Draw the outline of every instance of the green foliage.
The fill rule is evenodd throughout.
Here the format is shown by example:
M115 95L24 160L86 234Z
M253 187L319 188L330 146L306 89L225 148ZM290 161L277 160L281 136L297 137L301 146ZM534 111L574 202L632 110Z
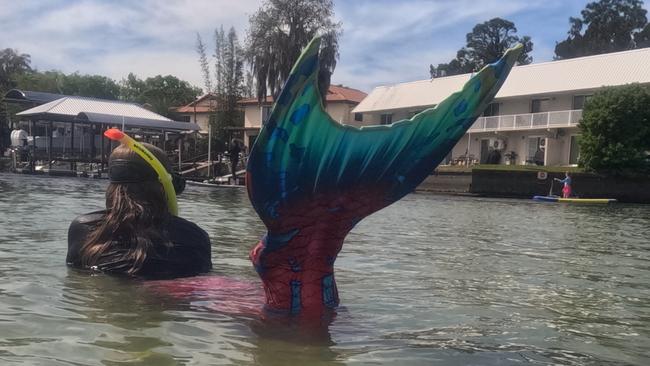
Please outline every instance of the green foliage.
M650 23L648 23L644 28L644 29L634 35L634 39L636 47L637 48L643 48L650 47Z
M569 21L571 25L568 38L556 44L555 51L556 59L565 59L626 50L650 46L650 29L648 25L646 15L647 11L643 8L643 0L601 0L596 2L589 3L581 12L581 18L570 17Z
M47 71L43 72L33 71L15 76L15 87L26 90L46 92L68 95L72 95L112 100L120 99L131 102L150 105L153 111L162 115L169 116L169 107L184 105L196 99L201 90L171 75L164 76L160 75L142 80L131 73L119 84L109 78L98 75L84 75L77 73L67 75L58 71Z
M16 78L16 87L22 89L27 90L90 97L113 100L119 99L120 93L120 87L116 82L109 78L98 75L84 75L77 73L67 75L58 71L47 71L43 72L35 71L22 74Z
M63 73L56 71L51 71L39 72L36 71L22 74L16 77L16 82L15 87L24 90L36 91L62 94L61 85L65 76Z
M597 93L586 103L580 127L583 133L579 140L581 152L579 164L589 170L613 174L645 174L650 173L650 107L650 87L636 84L617 87L608 87Z
M169 108L175 106L185 105L193 101L201 94L201 90L193 86L187 82L170 75L164 76L159 75L142 80L131 73L121 82L121 98L128 101L149 105L154 112L166 116L170 116Z
M333 21L333 0L266 0L260 8L250 17L247 41L247 58L252 66L253 74L256 80L257 97L260 101L264 99L269 91L274 97L278 95L302 49L318 34L322 36L319 75L323 84L329 84L329 78L335 67L338 56L338 41L341 25Z
M86 75L77 73L67 74L55 70L41 72L30 68L30 56L26 54L20 54L15 50L8 48L0 51L0 92L3 94L11 88L17 88L25 90L89 97L112 100L120 99L145 105L149 105L153 111L162 115L169 116L169 107L184 105L194 100L201 94L201 90L171 75L163 76L159 75L142 80L133 74L131 74L119 84L107 77L99 75Z
M114 81L107 77L99 75L84 75L77 73L66 75L64 75L60 93L67 95L74 95L98 98L112 100L118 99L120 95L120 86Z
M507 49L512 47L518 43L524 44L524 50L521 54L518 60L518 64L524 65L532 62L532 58L529 54L533 48L533 44L529 36L524 36L520 37L516 35L517 30L513 22L499 18L494 18L486 22L478 24L473 28L472 32L466 35L467 45L457 52L456 58L445 64L440 64L436 67L430 65L430 70L431 77L438 77L454 75L477 71L486 65L495 62L504 54Z
M16 86L16 80L19 76L32 71L30 64L31 60L30 55L26 54L21 54L16 50L9 48L0 50L0 92L3 93Z

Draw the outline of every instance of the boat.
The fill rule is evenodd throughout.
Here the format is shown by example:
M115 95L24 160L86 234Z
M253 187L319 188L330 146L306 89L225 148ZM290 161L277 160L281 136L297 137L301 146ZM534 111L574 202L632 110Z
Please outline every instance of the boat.
M203 182L187 180L186 183L187 185L196 186L215 188L245 188L245 185L220 184L207 182Z
M532 200L539 201L548 202L571 203L597 204L605 204L617 202L617 199L607 198L564 198L557 196L534 196Z

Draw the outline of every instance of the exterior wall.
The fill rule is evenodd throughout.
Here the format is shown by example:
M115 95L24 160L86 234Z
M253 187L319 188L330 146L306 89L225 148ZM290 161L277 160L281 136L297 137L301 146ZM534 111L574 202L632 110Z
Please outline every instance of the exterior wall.
M469 154L474 156L476 160L480 161L481 156L481 140L486 139L500 139L505 143L505 147L501 151L501 163L505 164L505 154L514 151L516 154L516 163L520 165L525 165L529 154L528 151L528 142L530 137L546 137L545 160L545 165L558 166L569 165L570 141L570 136L579 134L579 128L560 128L562 129L542 130L535 130L515 131L499 132L498 134L485 132L467 134L462 137L452 150L452 160L465 154L468 148L468 139L471 138L471 142L469 145Z
M532 99L544 99L548 98L548 111L558 111L573 110L573 94L561 94L563 95L547 96L531 96L501 100L496 100L499 104L499 115L503 115L522 114L531 113Z
M196 123L199 127L200 128L199 132L203 134L207 134L208 132L209 115L206 113L196 113L196 115L193 113L189 114L180 114L180 116L184 117L188 117L190 122L192 122Z
M358 122L354 121L354 115L352 111L356 105L354 104L337 102L339 103L328 103L326 110L329 115L336 121L340 123L360 126L361 125L366 125L365 120L362 122ZM246 105L244 109L244 127L249 128L260 128L262 124L261 117L261 108L256 104L252 105ZM364 120L366 117L364 114Z
M410 110L403 110L387 111L383 113L363 113L363 122L361 123L357 122L360 126L379 125L381 120L381 115L385 113L388 114L392 114L392 121L395 122L402 120L411 118L414 115L422 111L427 108L420 108L422 109Z
M196 119L193 113L192 116L191 114L190 121L195 123L199 126L201 134L202 133L208 133L209 119L209 114L205 113L205 114L196 113Z
M372 114L364 113L363 116L363 120L362 125L366 126L369 125L376 125L380 124L380 115L378 114Z
M506 164L505 154L514 151L516 155L516 164L526 164L526 160L530 158L528 150L529 137L546 137L545 160L545 165L569 165L570 136L579 134L579 130L576 126L567 128L535 129L525 129L510 131L484 132L469 132L463 136L452 150L452 160L468 154L479 162L481 158L481 139L499 139L504 141L506 145L501 151L501 163ZM570 93L551 96L529 96L518 98L499 100L499 115L527 114L531 113L532 99L549 99L543 111L567 111L573 109L573 96L593 93ZM370 113L364 113L363 120L364 125L379 124L382 111ZM398 110L389 112L393 114L393 121L410 118L416 110Z
M465 134L454 147L452 150L452 159L468 154L474 156L474 158L479 159L480 157L480 143L481 137L488 137L493 135L484 134L480 134L485 136L478 136L479 134Z
M354 120L354 117L351 112L354 106L350 104L346 103L328 103L326 109L326 110L333 120L343 124L353 124Z
M251 105L246 105L244 109L244 127L247 128L255 127L260 128L262 124L261 115L262 115L262 111L260 106L256 104Z
M523 98L521 99L511 99L507 100L499 101L499 114L502 115L521 114L526 113L530 113L531 103L531 98Z

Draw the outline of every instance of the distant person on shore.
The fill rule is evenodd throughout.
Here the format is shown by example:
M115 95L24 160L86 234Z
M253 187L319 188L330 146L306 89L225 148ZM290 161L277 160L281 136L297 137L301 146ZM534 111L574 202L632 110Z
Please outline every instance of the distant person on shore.
M572 191L571 185L572 181L572 180L568 172L565 172L565 178L563 179L555 178L555 180L560 182L564 184L562 191L562 194L563 198L570 198Z
M159 181L157 173L147 162L126 146L120 144L109 156L109 184L106 193L106 210L93 212L77 217L68 228L68 251L66 261L72 267L110 273L150 278L164 278L190 276L209 271L212 267L210 241L207 233L192 222L173 215L169 212L163 186ZM171 174L171 164L162 150L150 144L143 144L164 166ZM176 193L180 193L184 187L184 181L176 177L173 181Z
M242 151L237 140L233 139L228 152L231 164L232 176L233 180L233 184L237 184L237 168L239 161L240 157L239 155Z

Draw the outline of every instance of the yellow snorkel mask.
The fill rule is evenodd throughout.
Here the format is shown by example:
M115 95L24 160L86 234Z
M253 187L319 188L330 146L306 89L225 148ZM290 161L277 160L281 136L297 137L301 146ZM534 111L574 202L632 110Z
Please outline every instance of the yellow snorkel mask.
M172 177L159 160L144 146L123 132L116 128L105 130L104 135L111 140L118 141L131 149L146 161L154 170L158 174L158 179L162 185L164 190L169 212L177 217L178 213L178 209L175 189L172 182Z

